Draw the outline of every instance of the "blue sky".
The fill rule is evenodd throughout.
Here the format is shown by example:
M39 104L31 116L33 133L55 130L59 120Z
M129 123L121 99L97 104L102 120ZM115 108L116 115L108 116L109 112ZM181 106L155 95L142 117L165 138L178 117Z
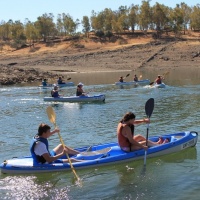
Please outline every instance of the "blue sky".
M91 11L93 10L97 13L104 10L105 8L109 8L113 10L117 10L121 6L128 6L128 7L132 4L137 5L141 5L142 0L70 0L72 1L64 0L1 0L0 9L0 21L4 20L6 22L10 19L14 20L12 21L20 20L23 24L26 18L27 18L32 22L36 21L38 16L42 16L45 13L53 13L56 19L58 14L62 14L63 13L68 14L73 17L74 20L78 19L82 21L82 17L86 15L89 17L91 16ZM172 1L172 0L167 1L165 0L161 0L157 1L151 0L149 4L153 5L157 2L173 8L179 3L184 2L189 6L193 6L198 4L200 0L176 0Z

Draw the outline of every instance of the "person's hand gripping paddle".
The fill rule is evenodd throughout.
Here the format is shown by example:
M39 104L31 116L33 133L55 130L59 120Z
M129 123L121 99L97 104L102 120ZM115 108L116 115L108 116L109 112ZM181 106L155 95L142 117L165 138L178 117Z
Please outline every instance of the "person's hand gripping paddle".
M56 122L56 115L52 107L50 106L48 106L46 110L49 120L55 127L57 127ZM76 178L80 185L80 182L81 184L80 179L76 173L76 172L73 166L68 154L66 153L67 158L68 160L73 173L74 173L74 174ZM62 138L60 134L60 133L59 131L58 135L61 143L63 147L64 150L65 146L65 145Z

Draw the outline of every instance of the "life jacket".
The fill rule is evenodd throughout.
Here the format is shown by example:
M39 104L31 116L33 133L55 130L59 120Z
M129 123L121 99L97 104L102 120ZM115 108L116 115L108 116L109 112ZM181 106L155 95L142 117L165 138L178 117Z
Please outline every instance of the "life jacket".
M58 91L53 91L55 90L51 91L52 98L53 97L59 97Z
M42 80L42 85L45 86L47 86L47 82L43 81Z
M44 143L45 144L48 151L50 155L51 155L48 148L48 140L44 138L42 138L37 135L34 137L33 138L32 142L30 146L30 150L33 160L33 164L37 164L42 163L42 164L46 162L46 161L43 156L36 155L34 151L34 146L35 148L36 142L37 142L39 141Z
M118 133L118 142L120 147L130 147L131 145L131 144L128 139L128 138L125 137L122 133L122 129L124 128L123 124L122 124ZM132 137L134 134L134 125L125 125L128 126L131 128Z
M80 90L79 92L77 88L76 95L77 96L81 96L82 94L82 92Z

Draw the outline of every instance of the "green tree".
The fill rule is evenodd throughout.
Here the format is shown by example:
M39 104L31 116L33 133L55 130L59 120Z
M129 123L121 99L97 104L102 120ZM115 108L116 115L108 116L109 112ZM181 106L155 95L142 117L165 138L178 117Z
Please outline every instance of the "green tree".
M185 31L186 31L190 21L190 17L192 10L188 5L182 2L180 5L180 8L183 14L183 22L184 34L185 36Z
M105 17L104 12L102 12L98 13L98 14L93 11L92 10L92 15L90 19L91 23L92 29L96 31L104 31L104 25Z
M11 39L11 32L12 20L7 21L9 22L1 21L0 26L0 38L3 40L7 40Z
M62 36L64 32L63 23L61 14L58 14L57 19L56 27L59 34L60 35Z
M16 22L12 23L11 30L11 35L13 40L25 40L26 38L24 32L24 28L23 24L19 21L14 21Z
M46 42L48 37L50 36L54 36L56 31L55 22L54 24L53 19L54 17L52 13L46 14L46 13L41 16L37 18L37 20L34 24L37 29L39 34L42 39L43 37L44 42Z
M83 30L82 30L87 36L88 38L89 36L89 34L88 34L91 28L90 23L88 16L83 16L83 18L81 22L83 27Z
M73 19L68 13L67 16L64 12L62 15L63 27L65 32L65 36L67 34L71 35L75 33L77 28L78 28L79 22L78 18L76 21L73 21Z
M105 8L103 12L104 16L104 21L103 28L105 32L112 32L112 20L114 16L114 14L112 10L107 8L106 9Z
M191 22L190 21L190 26L192 30L200 30L200 16L199 18L200 14L200 4L197 5L193 7L192 8L192 12L190 16Z
M34 45L34 41L35 41L39 38L39 34L38 31L33 22L32 22L27 19L26 18L25 25L25 35L30 44L31 44L33 43Z
M171 19L171 23L173 30L175 34L176 35L180 33L180 32L183 28L183 21L184 23L183 18L184 16L179 4L177 4L175 8L172 10L171 11L170 15Z
M128 20L129 18L129 26L131 27L131 31L134 32L135 28L136 24L137 26L138 20L138 16L139 6L137 5L133 5L133 3L129 9Z
M149 27L152 21L152 17L150 4L149 2L150 0L146 1L142 1L142 4L140 8L139 19L138 23L140 27L141 30L148 30Z

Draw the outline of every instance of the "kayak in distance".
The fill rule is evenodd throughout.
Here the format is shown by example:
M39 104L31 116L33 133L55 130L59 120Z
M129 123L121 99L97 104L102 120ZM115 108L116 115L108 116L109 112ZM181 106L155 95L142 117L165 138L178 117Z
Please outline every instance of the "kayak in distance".
M148 85L144 86L146 88L165 88L166 86L166 84L164 83L159 84L152 82Z
M123 82L117 81L119 82L115 82L115 85L147 85L151 82L150 81L149 79L143 79L145 80L133 81L127 82Z
M57 86L61 88L62 87L74 86L75 85L74 82L65 82L67 83L59 84L48 84L45 86L41 85L37 86L44 89L55 87L53 86Z
M158 88L165 88L166 87L165 83L160 83L162 84L154 84L153 87Z
M44 97L44 101L48 101L52 102L50 101L61 102L105 102L105 95L103 94L98 94L100 95L88 96L73 96L65 97L59 96L61 97Z
M112 165L118 163L126 162L130 162L134 160L144 159L145 152L144 149L138 150L131 152L126 152L122 150L116 142L108 143L91 146L84 147L80 148L74 148L81 153L75 156L71 156L71 158L75 158L84 161L80 162L73 162L73 167L76 169L95 167L106 165ZM71 167L69 163L63 163L60 159L52 163L48 164L42 164L33 162L33 158L30 156L24 156L26 157L15 158L4 161L0 166L2 173L9 174L29 174L49 172L57 172L71 170ZM147 158L155 157L182 151L188 148L193 147L196 145L198 138L198 133L194 131L187 131L183 132L179 132L175 133L149 137L150 140L156 142L160 139L160 137L164 140L168 139L168 143L158 145L158 146L149 147L147 151ZM66 158L66 155L61 158Z

